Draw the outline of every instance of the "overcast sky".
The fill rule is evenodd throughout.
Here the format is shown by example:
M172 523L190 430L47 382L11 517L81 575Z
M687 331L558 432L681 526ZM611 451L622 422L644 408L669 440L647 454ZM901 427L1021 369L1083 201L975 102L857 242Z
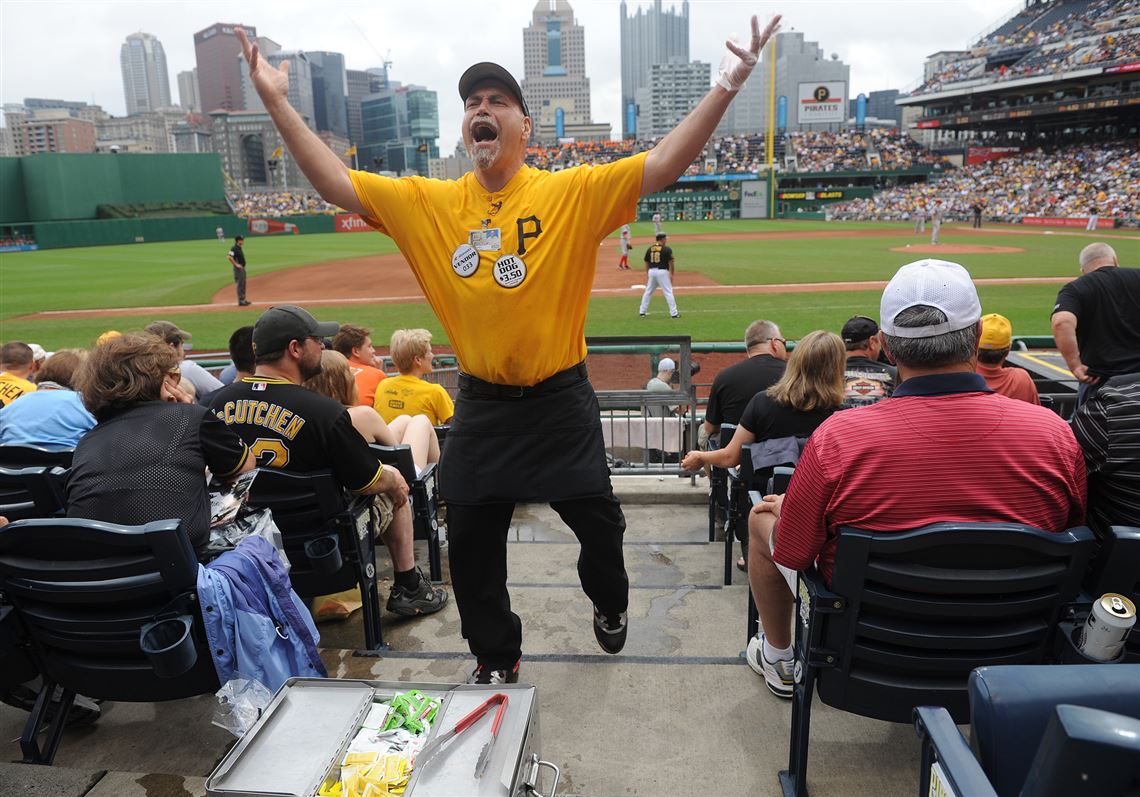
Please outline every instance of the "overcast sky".
M94 102L115 116L126 113L118 53L125 36L136 31L150 32L162 42L168 62L172 101L178 102L176 73L195 67L193 33L217 22L251 24L287 49L342 51L349 69L379 66L390 50L391 79L424 85L439 93L442 153L452 153L462 113L455 83L465 67L482 59L500 62L522 80L522 29L532 20L533 0L482 0L476 3L442 0L428 3L411 0L281 0L277 2L162 2L34 0L0 0L0 103L17 103L30 96ZM836 53L851 67L851 95L880 89L912 87L919 79L924 57L939 50L963 48L1022 3L1011 0L792 0L754 3L737 0L693 0L690 4L690 57L713 64L714 73L724 51L724 39L734 33L744 38L753 12L763 21L777 11L784 15L783 29L801 31L829 54ZM587 74L591 81L593 120L610 123L620 136L620 13L618 0L570 0L579 23L585 27ZM651 2L628 2L630 10Z

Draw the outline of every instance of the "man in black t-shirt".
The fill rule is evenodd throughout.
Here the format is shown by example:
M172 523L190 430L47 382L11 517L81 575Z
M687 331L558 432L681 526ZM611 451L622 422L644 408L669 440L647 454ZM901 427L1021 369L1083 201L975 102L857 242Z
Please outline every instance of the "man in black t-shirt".
M737 424L744 409L753 397L777 382L783 375L788 354L784 340L777 325L769 320L757 320L750 324L745 332L746 359L719 372L714 380L707 404L704 422L700 430L700 448L708 448L704 441L715 437L719 432L721 424Z
M1070 370L1081 385L1081 402L1089 390L1110 377L1140 371L1140 269L1120 267L1114 249L1106 243L1095 243L1083 248L1079 258L1082 276L1062 288L1052 311L1052 329L1055 341Z
M865 316L855 316L847 321L840 332L847 351L847 361L844 378L845 388L844 408L848 408L871 405L892 395L897 382L896 369L879 361L881 342L878 335L879 327L873 319Z
M235 238L234 246L229 251L227 255L233 269L233 278L235 283L238 302L239 306L247 306L251 304L246 298L246 261L243 248L244 237L238 234Z
M392 520L381 533L392 557L396 577L386 609L407 616L437 612L447 601L447 592L433 588L414 563L412 516L407 501L409 488L397 469L381 465L351 421L347 408L330 398L301 387L299 383L321 372L321 339L336 334L340 325L333 322L320 323L299 306L281 305L264 312L253 329L256 373L217 391L209 408L245 441L260 467L272 467L300 473L329 469L345 490L364 495L379 495L392 506Z
M660 287L669 307L670 316L675 319L680 317L672 290L672 278L674 271L674 257L672 249L667 244L667 236L663 233L657 233L656 241L646 252L644 259L647 270L647 282L640 306L640 317L646 317L653 290Z

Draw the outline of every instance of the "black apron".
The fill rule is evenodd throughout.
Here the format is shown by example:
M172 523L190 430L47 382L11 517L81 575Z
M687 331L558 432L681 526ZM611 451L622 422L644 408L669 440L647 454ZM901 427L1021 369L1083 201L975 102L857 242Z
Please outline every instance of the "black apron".
M447 503L470 505L505 502L547 502L607 495L612 491L606 459L597 397L587 377L583 363L529 388L493 385L461 374L460 388L440 464L440 493Z

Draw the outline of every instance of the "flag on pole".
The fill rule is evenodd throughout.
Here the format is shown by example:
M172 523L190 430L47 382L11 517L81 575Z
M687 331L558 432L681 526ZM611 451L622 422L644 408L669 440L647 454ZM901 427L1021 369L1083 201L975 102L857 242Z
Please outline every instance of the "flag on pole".
M352 145L345 153L345 157L352 157L357 155L357 149L356 145Z
M281 146L278 146L273 152L270 159L279 159L282 157L283 151Z

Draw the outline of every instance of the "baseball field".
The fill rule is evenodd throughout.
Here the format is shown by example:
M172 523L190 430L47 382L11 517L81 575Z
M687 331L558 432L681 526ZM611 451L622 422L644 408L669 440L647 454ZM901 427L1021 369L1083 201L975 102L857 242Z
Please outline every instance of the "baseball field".
M860 313L877 316L880 289L900 265L928 256L961 262L978 282L984 310L1009 316L1018 335L1049 334L1049 313L1059 286L1077 275L1077 252L1095 239L1114 242L1123 265L1136 265L1140 254L1140 234L1133 230L1087 232L993 225L973 231L964 223L944 224L940 245L931 247L928 235L914 235L909 224L794 221L709 221L666 224L677 262L676 293L682 319L669 319L662 296L655 295L648 318L638 318L637 307L645 277L640 258L652 239L652 224L634 224L633 271L618 271L617 235L603 242L596 253L581 253L582 261L597 257L597 275L586 328L589 335L681 334L699 341L736 341L749 322L762 316L777 321L789 339L819 328L838 330L849 316ZM215 239L0 254L0 338L35 341L49 349L88 345L106 329L135 330L160 317L192 331L196 350L223 349L232 329L253 322L270 303L294 303L310 307L318 317L373 326L382 341L390 329L421 325L433 331L436 342L445 347L447 340L391 239L376 233L247 237L250 308L236 307L225 245Z

